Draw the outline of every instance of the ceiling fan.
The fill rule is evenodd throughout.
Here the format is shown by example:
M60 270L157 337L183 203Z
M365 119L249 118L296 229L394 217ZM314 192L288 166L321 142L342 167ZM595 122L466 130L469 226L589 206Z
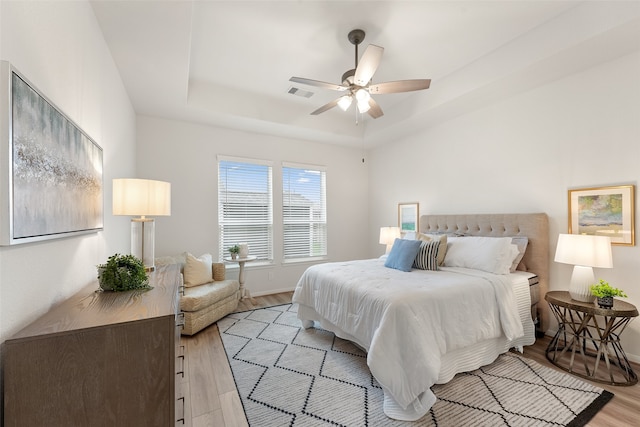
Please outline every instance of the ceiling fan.
M318 115L336 106L345 111L349 108L355 98L359 113L367 113L375 119L382 116L383 112L379 105L370 95L375 94L384 94L405 92L428 89L430 85L431 79L403 80L371 84L371 80L380 63L384 48L372 44L368 46L358 63L358 45L365 39L365 32L360 29L354 29L348 33L348 39L355 47L355 68L347 71L342 76L342 84L334 84L321 81L298 77L291 77L289 81L319 87L345 93L345 94L313 111L310 115Z

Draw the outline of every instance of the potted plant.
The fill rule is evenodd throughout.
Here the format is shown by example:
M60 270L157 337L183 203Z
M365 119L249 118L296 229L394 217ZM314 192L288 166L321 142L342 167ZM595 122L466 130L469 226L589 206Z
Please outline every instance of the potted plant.
M607 282L602 279L600 279L598 284L592 284L590 288L592 295L596 296L598 305L602 308L609 309L613 307L613 296L628 297L622 290L613 287Z
M235 260L237 256L240 251L240 246L236 244L232 246L228 249L231 255L231 258Z
M136 289L151 289L143 262L132 255L121 255L117 253L108 258L107 263L97 265L99 287L104 291L124 291Z

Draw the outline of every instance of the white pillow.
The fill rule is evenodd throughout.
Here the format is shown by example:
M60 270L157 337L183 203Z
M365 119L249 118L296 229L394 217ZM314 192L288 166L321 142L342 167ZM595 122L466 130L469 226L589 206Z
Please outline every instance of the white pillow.
M526 249L528 245L528 237L524 236L517 236L512 238L512 244L515 244L518 250L518 253L514 259L513 259L510 271L512 273L516 271L519 264L524 256Z
M514 258L517 254L517 249L516 245L512 245L512 237L499 238L495 237L473 236L466 236L464 237L449 237L444 263L443 266L454 267L460 267L476 269L496 274L509 274L511 265Z
M205 254L197 258L188 252L186 255L186 263L184 269L184 285L187 287L198 286L212 281L212 254Z
M511 243L509 256L508 258L510 261L509 269L509 273L512 273L516 271L517 263L514 268L514 263L517 257L519 257L520 253L518 246L517 244Z

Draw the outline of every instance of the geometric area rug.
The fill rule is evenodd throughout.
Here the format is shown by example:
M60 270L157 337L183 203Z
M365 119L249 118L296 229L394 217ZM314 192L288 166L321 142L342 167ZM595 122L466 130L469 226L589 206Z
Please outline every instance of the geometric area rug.
M392 420L382 413L383 392L367 367L366 354L358 347L318 327L303 330L296 314L297 304L288 304L232 314L218 321L218 327L249 425L253 427L298 426L310 427L321 426L396 426L400 427L457 426L584 426L614 395L570 375L552 369L513 353L503 354L493 363L471 372L458 374L448 383L431 387L438 400L424 417L414 423Z

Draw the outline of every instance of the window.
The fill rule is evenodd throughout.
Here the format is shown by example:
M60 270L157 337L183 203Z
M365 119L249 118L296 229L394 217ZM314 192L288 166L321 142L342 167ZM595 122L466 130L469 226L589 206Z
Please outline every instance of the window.
M228 248L239 243L248 243L250 250L250 254L260 260L273 261L273 213L272 190L272 168L270 163L252 160L228 158L220 156L218 160L218 189L219 257L223 258L228 255Z
M290 164L283 164L282 174L283 188L283 222L284 260L300 259L327 256L326 189L326 172L317 166L309 166Z

